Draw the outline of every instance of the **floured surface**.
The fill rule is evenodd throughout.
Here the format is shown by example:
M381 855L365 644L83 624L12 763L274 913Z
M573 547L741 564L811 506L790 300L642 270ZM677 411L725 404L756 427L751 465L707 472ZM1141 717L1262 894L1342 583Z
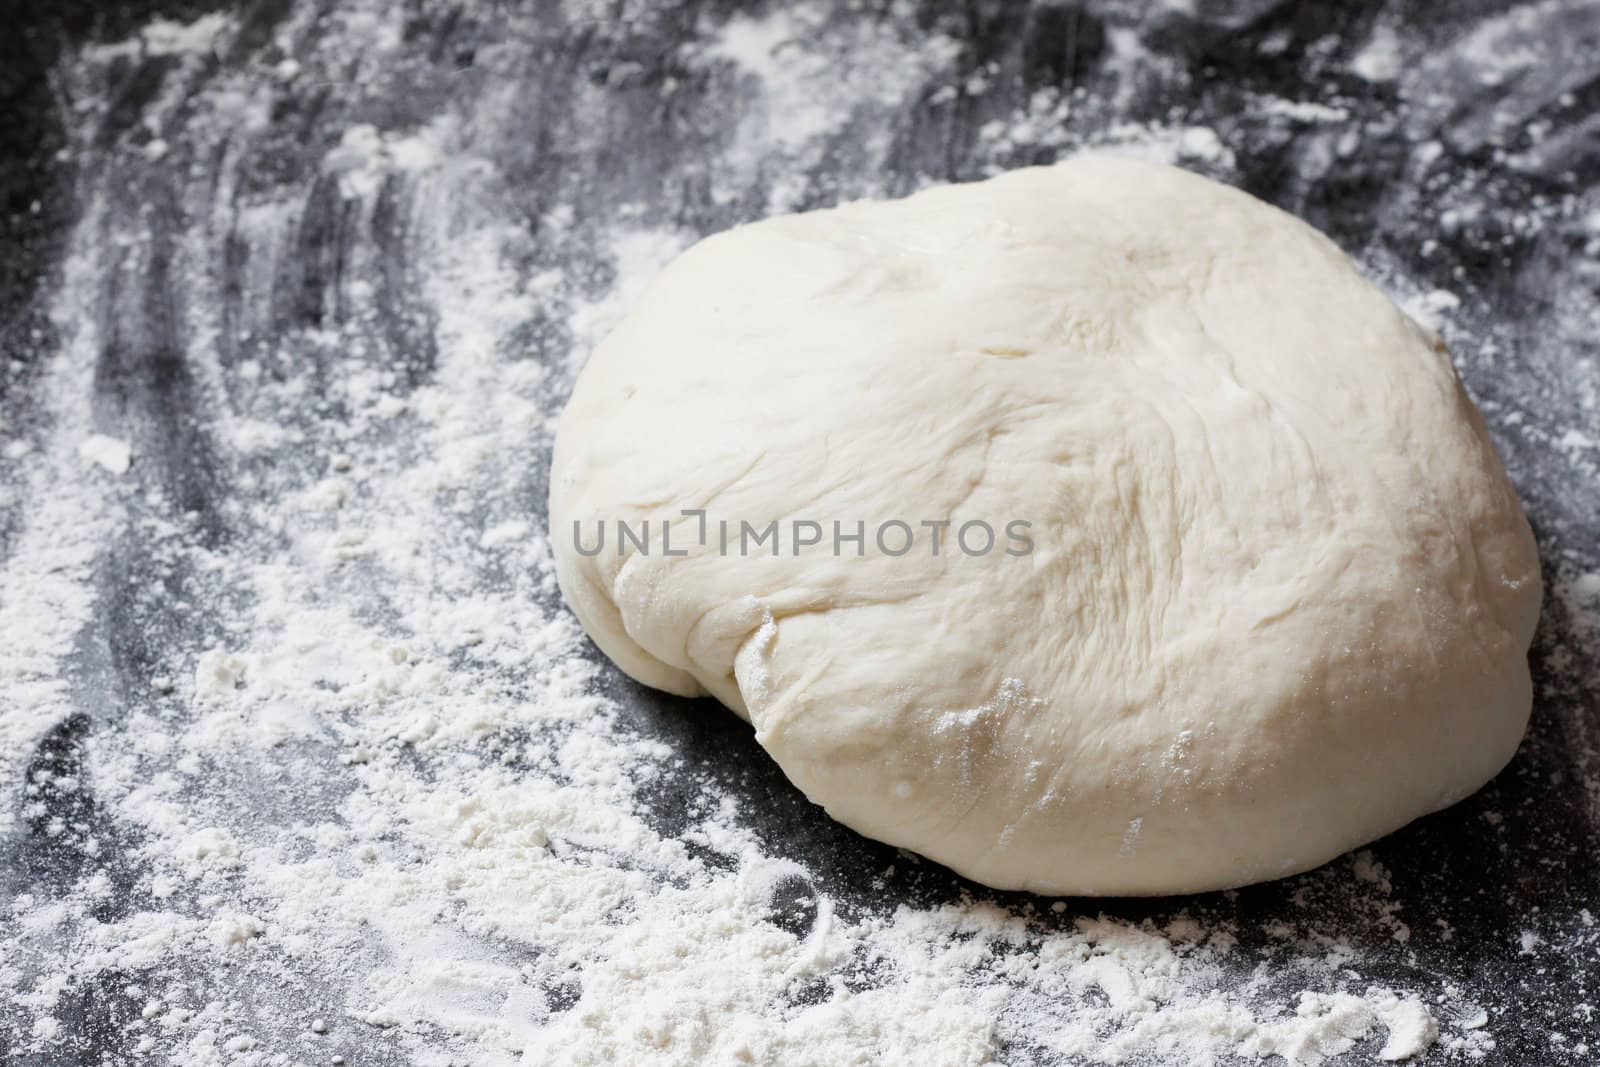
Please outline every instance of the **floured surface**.
M135 1059L180 1063L836 1063L1352 1062L1423 1054L1424 1062L1583 1063L1593 1059L1597 794L1595 693L1600 690L1600 396L1594 279L1600 220L1586 129L1600 8L1556 3L1414 31L1384 13L1321 26L1268 3L1201 18L1177 6L980 18L896 9L865 18L806 4L730 20L699 9L561 10L509 22L437 8L291 7L273 24L186 11L68 51L55 66L69 147L42 216L70 220L35 328L13 331L0 414L0 770L8 911L0 925L0 1042L43 1063ZM994 896L847 832L807 806L721 708L649 695L598 664L555 597L541 512L550 428L583 355L660 264L697 236L749 218L1053 159L1089 143L1182 163L1242 185L1327 230L1415 314L1441 326L1528 507L1547 572L1532 735L1512 767L1480 796L1308 876L1239 893L1137 905Z

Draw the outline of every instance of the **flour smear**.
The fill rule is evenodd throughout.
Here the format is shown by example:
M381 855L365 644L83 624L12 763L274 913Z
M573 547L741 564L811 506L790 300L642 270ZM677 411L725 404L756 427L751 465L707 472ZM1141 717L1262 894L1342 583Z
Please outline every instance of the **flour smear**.
M8 835L27 840L0 926L0 1047L67 1063L92 1041L173 1065L327 1063L904 1065L1469 1061L1495 1055L1497 1019L1451 976L1430 972L1412 939L1433 921L1398 897L1385 864L1366 851L1296 881L1296 907L1262 925L1232 894L1142 909L981 894L902 854L869 871L833 872L787 852L736 768L714 767L640 719L641 696L598 659L558 600L543 517L543 470L562 401L583 356L660 265L704 231L760 214L935 183L945 175L898 169L908 108L938 137L941 109L963 109L977 135L962 148L970 176L1097 146L1231 174L1234 134L1194 115L1132 115L1139 87L1181 76L1135 32L1153 9L1115 7L1095 90L998 92L1012 73L902 3L867 18L809 3L689 27L660 12L573 4L540 19L347 4L294 6L268 27L217 15L79 49L57 71L71 133L79 220L48 304L57 331L29 418L3 427L28 503L0 571L0 727ZM136 354L175 344L184 396L93 404L106 350L119 336ZM1407 38L1384 22L1350 62L1366 82L1405 81ZM1553 592L1591 638L1600 612L1600 575L1563 562ZM1299 132L1343 122L1338 101L1263 101L1258 123ZM1408 305L1450 327L1452 304L1378 255L1369 264ZM1595 952L1587 925L1530 915L1528 952ZM667 167L618 104L692 146ZM1555 435L1576 464L1598 459L1591 438ZM136 122L117 111L135 70L144 72ZM535 134L553 93L564 110L546 138ZM1583 1058L1581 1019L1555 1043ZM672 706L662 716L721 715L713 706Z

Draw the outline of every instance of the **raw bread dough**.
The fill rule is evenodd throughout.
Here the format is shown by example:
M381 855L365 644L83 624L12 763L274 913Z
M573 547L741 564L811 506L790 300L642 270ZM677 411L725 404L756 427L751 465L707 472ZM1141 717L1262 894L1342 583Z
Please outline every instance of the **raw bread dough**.
M1320 233L1246 194L1167 166L1095 156L908 197L766 220L705 239L673 263L587 363L559 426L549 509L561 588L593 640L630 676L675 694L711 694L755 724L758 739L806 795L860 833L914 850L992 886L1062 894L1161 894L1234 886L1304 870L1469 794L1507 763L1524 730L1532 698L1526 656L1541 600L1536 547L1511 486L1438 338L1400 312ZM718 521L777 521L782 551L720 552ZM952 543L958 525L976 518L997 530L997 548L969 556ZM876 527L904 520L918 540L904 556L879 550ZM649 520L657 540L619 555L614 523ZM831 542L831 522L866 523L865 555ZM1027 520L1032 553L1006 555L1005 522ZM817 520L825 539L795 554L789 525ZM938 556L923 521L954 520ZM662 552L658 526L669 519L673 554Z

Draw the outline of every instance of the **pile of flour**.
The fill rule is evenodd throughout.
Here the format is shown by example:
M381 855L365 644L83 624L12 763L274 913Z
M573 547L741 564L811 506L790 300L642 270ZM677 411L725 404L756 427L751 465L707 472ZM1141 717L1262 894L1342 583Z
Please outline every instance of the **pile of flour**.
M0 929L0 1042L18 1053L69 1060L90 1041L179 1065L308 1063L881 1064L1323 1062L1346 1052L1379 1060L1483 1058L1496 1048L1491 1013L1409 953L1414 915L1370 852L1297 880L1297 908L1259 930L1229 915L1238 895L1103 916L1090 903L922 892L948 876L905 854L867 872L812 867L763 830L761 791L663 738L559 605L542 517L543 475L553 425L577 364L659 266L697 236L696 226L621 193L607 170L629 168L582 132L609 123L608 94L659 94L661 121L702 137L671 105L695 78L735 90L704 163L663 179L689 200L745 216L886 191L893 145L879 120L915 101L987 114L977 148L988 170L1093 142L1227 174L1233 155L1216 129L1189 119L1107 122L1118 96L1033 93L1021 108L987 104L991 73L953 77L963 46L899 6L872 20L841 21L813 3L709 27L666 60L669 81L643 79L650 14L636 39L604 42L569 100L572 144L526 147L542 75L528 67L553 31L531 18L482 29L467 73L436 74L441 61L390 5L352 2L327 11L299 3L268 33L216 15L68 57L60 82L75 128L80 220L50 304L55 327L33 410L1 427L18 523L0 569L0 771L7 793L0 829L66 873L17 875ZM163 259L212 495L196 510L150 426L113 405L93 405L97 362L124 320L126 287ZM1135 35L1117 30L1107 67L1118 86L1165 75ZM155 74L137 122L98 146L132 62ZM1593 952L1594 936L1530 919L1524 949ZM1554 593L1593 626L1600 576L1574 570ZM548 196L528 197L506 171L548 151ZM1389 276L1399 297L1447 322L1451 300ZM173 218L127 209L125 196L173 187ZM1382 26L1360 69L1386 78L1394 33ZM314 273L301 262L312 225L337 252ZM1282 105L1264 121L1315 125L1334 112ZM320 315L285 323L284 299L319 300ZM107 619L134 619L142 648L128 652ZM724 715L715 706L672 706L656 716ZM421 110L398 120L387 109L397 93ZM568 28L603 15L567 6Z

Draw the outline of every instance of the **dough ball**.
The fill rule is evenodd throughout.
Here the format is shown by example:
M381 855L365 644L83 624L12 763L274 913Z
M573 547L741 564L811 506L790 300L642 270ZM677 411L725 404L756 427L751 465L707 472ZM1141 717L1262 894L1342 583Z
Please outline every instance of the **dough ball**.
M910 196L767 220L706 239L675 260L585 366L558 431L549 508L561 587L596 644L634 679L681 695L710 694L754 724L757 739L808 797L860 833L921 853L991 886L1058 894L1162 894L1235 886L1305 870L1471 793L1509 761L1524 730L1532 699L1526 656L1541 599L1536 547L1515 495L1439 338L1404 315L1317 231L1241 192L1170 167L1094 156ZM777 522L776 546L736 536Z

